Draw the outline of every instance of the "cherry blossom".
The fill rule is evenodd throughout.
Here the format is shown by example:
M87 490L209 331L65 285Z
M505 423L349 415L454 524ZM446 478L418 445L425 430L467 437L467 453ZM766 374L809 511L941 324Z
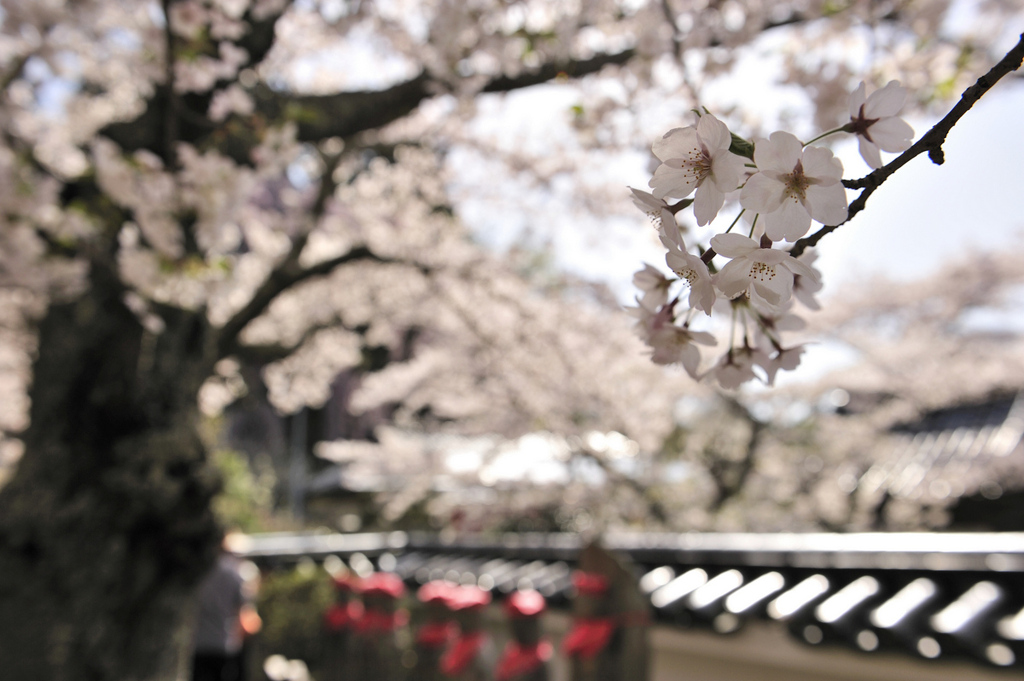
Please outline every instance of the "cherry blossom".
M666 263L680 278L687 282L690 289L688 301L691 308L702 310L710 317L717 296L713 284L711 275L706 264L697 256L684 251L670 250L666 256Z
M673 324L674 307L672 303L657 306L638 298L638 307L626 307L629 313L638 319L636 327L641 336L652 350L651 359L654 363L664 365L681 364L691 377L697 378L700 359L700 352L697 344L711 346L716 345L716 340L710 333L693 330Z
M698 257L688 252L681 230L673 220L670 226L664 223L659 230L660 239L668 251L666 255L666 264L691 288L688 300L690 308L703 310L707 315L711 315L713 306L717 297L707 265Z
M841 183L843 170L841 162L833 156L831 151L822 147L802 147L801 142L792 134L780 131L772 133L769 139L758 139L755 144L754 160L759 172L749 178L740 195L740 202L744 209L755 211L764 218L766 235L774 241L783 240L794 241L806 234L813 219L828 225L839 224L847 218L847 203L845 190Z
M814 279L797 274L794 279L793 296L809 309L814 310L822 309L815 296L823 287L820 277L820 272L812 266L818 255L816 249L809 249L799 256L798 260L809 266L815 274Z
M766 353L759 349L745 346L730 348L706 374L715 379L721 387L728 390L735 389L744 383L757 378L752 366L763 366L771 362Z
M663 198L657 198L652 194L648 192L630 187L633 196L632 198L634 205L647 215L651 222L659 231L663 229L663 226L669 224L677 226L674 216L668 205Z
M766 384L770 386L774 385L775 376L780 369L790 371L795 370L799 365L805 345L801 344L790 348L783 348L779 350L775 356L771 357L767 363L761 365L766 374L765 380Z
M644 269L637 271L633 277L633 284L643 292L643 300L646 304L656 306L664 305L667 301L667 292L672 282L661 272L649 264L645 264Z
M740 235L726 233L711 238L711 244L716 253L732 259L713 279L715 287L730 299L743 294L748 295L754 304L769 310L776 309L788 302L792 295L795 274L817 280L814 270L782 250L763 248L754 240Z
M912 127L896 115L906 102L907 90L894 80L865 98L866 86L863 80L850 96L850 122L843 129L857 135L860 154L871 168L876 169L882 166L880 150L888 152L902 152L910 147L914 133Z
M703 114L695 125L671 130L653 144L652 151L662 161L648 185L654 189L653 196L657 198L669 197L684 198L696 190L694 202L694 215L700 227L712 221L724 204L725 194L738 188L743 159L729 151L732 141L730 133L726 125L710 114Z

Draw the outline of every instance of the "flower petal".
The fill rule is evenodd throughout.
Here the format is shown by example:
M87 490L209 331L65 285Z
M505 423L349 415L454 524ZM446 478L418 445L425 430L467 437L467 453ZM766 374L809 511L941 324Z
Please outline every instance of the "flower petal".
M875 169L879 168L883 165L878 147L863 136L858 135L859 152L864 160L871 168Z
M654 175L649 182L649 186L653 189L653 196L660 199L665 197L680 198L685 198L693 191L697 184L696 176L692 171L681 167L681 159L677 164L664 163L657 168ZM670 163L677 159L669 159Z
M760 249L758 242L738 234L728 233L722 233L711 238L710 244L716 253L728 258L735 258L744 256Z
M771 134L769 140L758 140L755 146L754 161L760 171L773 170L784 173L792 172L797 162L801 158L802 144L796 137L789 133L778 131Z
M749 178L740 193L740 204L745 209L760 213L766 213L776 210L781 204L784 198L785 185L763 173L759 172Z
M734 298L747 290L750 285L750 274L752 263L746 259L739 259L728 262L713 278L715 287L729 298Z
M740 177L744 167L744 159L728 151L724 151L713 156L711 162L710 180L723 192L732 192L739 186Z
M906 100L907 90L900 85L899 81L893 80L884 87L871 94L867 99L864 105L865 118L872 119L894 116L899 113Z
M661 138L655 141L652 147L653 154L663 161L673 158L685 158L692 152L699 149L696 129L692 126L671 130Z
M777 307L790 299L793 285L793 273L784 267L779 266L762 271L753 273L751 277L751 289L771 305Z
M691 342L708 346L713 346L717 344L717 341L713 335L707 332L702 332L690 331Z
M811 221L811 216L805 206L794 198L783 201L779 209L768 213L764 215L767 236L773 241L778 241L784 239L788 241L794 241L806 234L810 227Z
M908 123L897 117L888 117L881 119L871 126L868 131L873 142L882 150L888 152L903 152L911 146L914 133L913 129Z
M679 360L687 373L692 378L696 378L700 361L700 353L698 348L694 345L688 344L681 349L679 355Z
M692 286L688 302L693 309L698 309L704 311L706 315L711 316L714 305L717 299L717 294L711 280L710 274L707 274L706 278L699 279L696 285ZM715 344L713 340L711 344Z
M851 93L849 102L850 108L850 115L851 119L856 119L860 113L860 107L865 103L866 95L866 85L864 81L861 81L858 87Z
M802 163L805 175L815 185L827 185L840 182L842 178L843 168L841 161L833 156L833 152L825 147L811 147L804 148Z
M807 209L813 219L830 226L838 225L847 219L848 213L847 199L844 187L840 183L826 186L812 186L807 189L806 195Z
M713 151L723 149L728 149L731 144L731 136L726 125L711 114L704 114L700 118L696 126L696 132L698 136L704 143L707 147L709 151Z
M714 183L708 182L704 182L697 188L693 205L694 213L698 226L704 226L713 220L724 204L725 195Z

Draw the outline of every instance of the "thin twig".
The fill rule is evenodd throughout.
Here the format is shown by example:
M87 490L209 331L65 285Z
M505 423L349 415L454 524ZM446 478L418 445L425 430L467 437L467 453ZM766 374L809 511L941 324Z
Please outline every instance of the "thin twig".
M1003 77L1019 68L1024 60L1024 34L1021 34L1019 42L1000 61L963 93L959 101L944 118L937 123L912 146L889 163L858 180L844 180L843 185L850 189L862 189L861 194L850 203L847 219L836 225L823 227L811 235L798 240L790 251L792 256L797 257L810 247L815 246L822 237L848 222L865 207L867 200L874 191L894 173L914 158L926 152L933 163L940 165L944 162L943 144L954 125Z

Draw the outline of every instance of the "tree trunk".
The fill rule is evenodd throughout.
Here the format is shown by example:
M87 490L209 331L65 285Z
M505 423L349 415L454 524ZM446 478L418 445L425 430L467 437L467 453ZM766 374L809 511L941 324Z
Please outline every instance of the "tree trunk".
M200 313L175 313L160 335L149 335L122 301L123 291L114 278L93 270L91 289L74 302L52 305L41 324L33 377L31 424L25 435L25 454L14 477L0 493L0 669L3 677L21 681L166 680L182 678L189 644L187 616L196 584L213 560L219 536L209 503L219 483L195 430L197 391L208 365L205 321Z

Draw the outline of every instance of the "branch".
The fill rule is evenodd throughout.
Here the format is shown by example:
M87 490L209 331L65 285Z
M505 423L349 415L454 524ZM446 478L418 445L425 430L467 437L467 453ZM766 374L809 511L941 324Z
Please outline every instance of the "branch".
M810 247L814 246L826 235L849 221L864 208L870 195L895 172L919 155L926 152L934 164L941 165L944 161L943 144L952 128L1001 78L1018 69L1024 61L1024 33L1017 44L1000 61L963 93L959 101L944 118L937 123L914 144L899 156L886 165L857 180L844 180L843 185L850 189L862 189L861 194L851 202L846 220L836 225L826 226L811 235L798 240L790 251L791 256L797 257Z
M526 71L514 77L502 76L493 79L482 88L481 92L504 92L527 87L547 82L563 75L573 78L577 78L598 72L607 65L613 64L618 65L625 64L635 56L636 52L633 47L619 52L607 54L597 54L589 59L581 60L570 60L545 63L535 70Z
M746 407L733 397L720 393L720 397L726 404L730 412L747 421L752 429L741 461L733 462L720 458L708 462L708 471L715 484L715 495L709 506L709 510L716 513L720 511L727 501L739 494L743 489L754 467L757 453L766 424L754 417ZM733 479L729 480L730 475Z
M336 317L325 323L316 324L309 326L295 343L289 346L281 343L254 345L235 343L231 353L247 364L261 366L282 360L294 353L320 332L326 330L341 327L347 331L365 336L365 329L354 329L344 324L343 320Z
M580 443L580 445L572 448L573 454L590 460L596 464L608 478L613 485L620 485L629 489L639 497L647 507L650 516L662 524L668 524L670 519L669 514L665 508L657 498L652 498L650 494L650 487L612 467L608 461L587 446Z
M392 263L396 261L378 256L365 246L360 246L352 249L344 254L307 268L300 267L295 249L289 255L270 275L258 289L249 302L220 328L217 339L217 357L227 357L235 350L238 337L243 329L251 322L267 310L272 301L284 292L298 284L318 276L326 275L338 267L350 263L364 261L383 263Z

